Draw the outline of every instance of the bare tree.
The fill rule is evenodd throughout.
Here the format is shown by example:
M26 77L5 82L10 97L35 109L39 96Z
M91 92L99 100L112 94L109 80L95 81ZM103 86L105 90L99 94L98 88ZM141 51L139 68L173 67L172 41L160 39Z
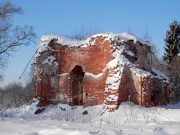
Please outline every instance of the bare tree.
M158 50L156 45L152 43L152 38L149 33L147 29L146 29L144 33L143 34L143 40L144 38L145 42L150 43L151 47L151 52L152 52L151 56L151 60L150 61L152 66L156 68L157 69L161 70L162 72L163 68L162 66L163 60L162 59L158 57L159 50Z
M27 77L27 81L25 86L23 90L24 95L25 99L26 104L27 103L32 100L35 96L36 94L35 88L35 84L34 69L34 65L32 65L30 71L27 76L26 79Z
M24 97L23 94L23 87L21 83L20 83L12 82L14 83L9 83L8 85L4 87L4 89L0 91L1 95L0 94L1 100L0 99L1 109L3 108L6 109L12 107L17 107L25 103Z
M30 26L14 26L13 21L13 16L16 14L22 14L23 12L22 8L16 6L7 1L8 2L2 3L0 3L0 69L2 70L6 65L7 60L10 55L12 51L16 51L18 47L25 46L23 45L28 45L32 42L33 42L35 37L35 33L33 32L33 28ZM0 78L2 78L2 75L0 75Z
M16 107L20 107L22 105L26 104L30 101L35 97L35 90L34 81L32 80L30 80L26 85L24 88L21 83L15 82L10 83L4 87L2 88L0 88L0 113L5 110L9 108Z
M147 29L146 29L144 33L143 34L143 38L147 43L148 41L148 43L152 41L152 38L149 33Z
M100 33L98 32L100 31L98 28L98 30L94 28L88 28L83 25L82 25L73 32L75 33L73 33L69 36L75 39L82 40L83 40L93 35L94 34Z

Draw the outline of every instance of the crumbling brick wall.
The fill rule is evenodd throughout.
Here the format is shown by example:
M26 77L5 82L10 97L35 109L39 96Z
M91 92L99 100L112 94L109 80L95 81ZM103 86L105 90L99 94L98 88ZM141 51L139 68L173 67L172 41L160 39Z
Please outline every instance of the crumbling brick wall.
M163 79L154 74L151 74L152 70L148 56L150 52L150 46L146 45L139 41L134 42L135 38L123 41L125 37L119 36L113 38L108 35L98 35L91 37L78 46L71 46L67 45L59 39L59 40L53 37L48 41L49 37L44 38L42 44L43 49L37 53L35 70L36 82L37 96L48 101L48 103L67 103L71 105L79 105L88 106L100 104L104 104L106 109L112 111L117 108L121 102L130 101L136 104L148 107L156 101L152 95L152 94L156 93L156 87L158 87L159 91L163 91L161 94L163 101L162 103L168 102L168 82L165 86ZM155 83L154 78L159 78L161 83ZM82 46L86 44L86 47Z

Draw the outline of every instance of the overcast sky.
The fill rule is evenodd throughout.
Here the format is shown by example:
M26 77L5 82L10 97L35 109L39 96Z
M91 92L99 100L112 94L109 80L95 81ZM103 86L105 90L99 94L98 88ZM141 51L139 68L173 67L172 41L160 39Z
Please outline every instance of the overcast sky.
M4 80L1 85L5 85L13 81L17 81L24 82L26 77L25 76L20 80L18 79L37 47L39 43L41 36L47 34L60 34L71 35L83 26L84 26L86 30L90 30L95 31L100 33L105 32L111 32L115 33L128 32L132 33L138 37L143 38L145 32L148 32L152 42L156 45L159 50L159 56L162 56L164 51L164 40L166 32L169 28L169 24L174 20L180 21L180 0L114 0L11 0L12 3L23 8L25 14L15 16L14 23L20 25L29 25L33 26L37 36L36 40L36 44L32 44L28 47L24 47L18 51L12 54L12 57L10 57L8 66L6 69L4 74L5 76ZM29 67L26 73L27 75L29 71ZM4 2L4 0L0 0L0 2Z

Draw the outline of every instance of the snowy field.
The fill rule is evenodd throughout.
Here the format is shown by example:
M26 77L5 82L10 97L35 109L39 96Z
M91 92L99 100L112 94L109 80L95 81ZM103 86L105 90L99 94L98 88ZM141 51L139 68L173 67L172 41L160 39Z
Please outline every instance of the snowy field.
M51 105L42 113L37 115L33 114L35 109L35 103L32 105L27 105L23 107L14 109L7 110L2 114L0 114L0 135L180 135L180 103L175 105L171 105L163 107L158 107L146 108L135 105L131 103L122 103L117 111L113 112L103 112L102 105L84 108L81 106L75 107L71 107L67 105L61 104L55 105Z

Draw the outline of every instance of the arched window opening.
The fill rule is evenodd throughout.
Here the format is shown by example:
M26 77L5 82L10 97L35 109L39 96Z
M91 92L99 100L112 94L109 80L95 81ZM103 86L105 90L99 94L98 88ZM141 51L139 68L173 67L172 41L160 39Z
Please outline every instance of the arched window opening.
M70 84L71 100L71 105L83 105L83 83L84 73L82 67L77 65L77 66L74 67L70 74Z

